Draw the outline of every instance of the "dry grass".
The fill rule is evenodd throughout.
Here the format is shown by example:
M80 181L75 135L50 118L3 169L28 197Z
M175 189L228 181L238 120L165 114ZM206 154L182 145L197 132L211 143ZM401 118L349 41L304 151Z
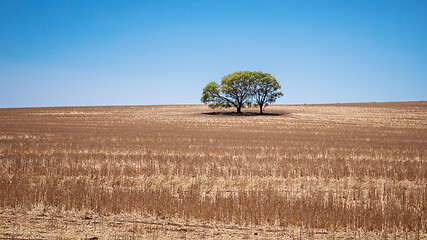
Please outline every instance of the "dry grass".
M356 238L427 239L427 102L405 102L401 103L376 103L321 105L272 106L266 112L278 114L261 116L253 114L239 116L223 114L202 114L212 112L206 106L148 106L0 109L0 219L0 237L75 238L95 237L114 238L263 238L282 238L287 239L310 238L322 239Z

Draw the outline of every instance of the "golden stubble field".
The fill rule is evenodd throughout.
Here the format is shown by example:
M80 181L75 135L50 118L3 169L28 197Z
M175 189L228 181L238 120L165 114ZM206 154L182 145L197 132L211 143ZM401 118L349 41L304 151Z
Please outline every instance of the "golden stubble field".
M0 109L0 238L18 238L167 239L171 238L232 239L427 239L427 102L400 102L396 103L378 103L270 106L265 111L271 115L256 116L257 109L246 109L246 116L217 113L203 105L183 106L131 106Z

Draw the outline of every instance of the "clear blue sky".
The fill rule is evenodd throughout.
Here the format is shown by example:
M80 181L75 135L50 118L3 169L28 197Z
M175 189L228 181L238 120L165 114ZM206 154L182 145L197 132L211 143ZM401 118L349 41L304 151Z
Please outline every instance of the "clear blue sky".
M427 1L372 1L368 0L267 1L234 0L154 1L71 1L0 0L0 107L168 104L199 104L202 88L211 81L220 81L223 76L238 70L256 70L270 73L278 79L285 95L276 103L312 103L427 100Z

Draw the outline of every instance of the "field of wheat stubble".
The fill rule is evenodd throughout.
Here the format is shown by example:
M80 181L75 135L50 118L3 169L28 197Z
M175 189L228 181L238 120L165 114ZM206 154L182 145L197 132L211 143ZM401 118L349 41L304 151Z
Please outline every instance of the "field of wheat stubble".
M215 112L203 105L75 107L0 109L0 238L91 238L168 239L173 238L228 239L427 239L427 102L398 102L318 105L283 105L271 106L266 109L267 115L256 115L257 109L245 109L246 115L227 114L226 109Z

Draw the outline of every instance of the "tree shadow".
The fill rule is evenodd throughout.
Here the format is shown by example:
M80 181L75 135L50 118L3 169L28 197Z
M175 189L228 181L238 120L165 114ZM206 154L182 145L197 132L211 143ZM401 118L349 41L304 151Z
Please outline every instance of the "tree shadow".
M261 114L258 112L244 112L240 113L234 112L209 112L205 113L201 113L205 115L228 116L280 116L287 115L291 114L289 112L273 113L265 113Z

